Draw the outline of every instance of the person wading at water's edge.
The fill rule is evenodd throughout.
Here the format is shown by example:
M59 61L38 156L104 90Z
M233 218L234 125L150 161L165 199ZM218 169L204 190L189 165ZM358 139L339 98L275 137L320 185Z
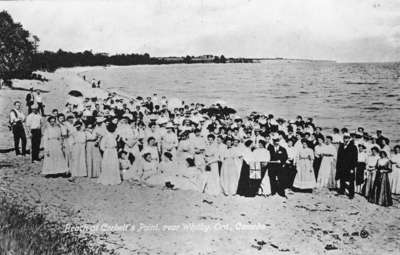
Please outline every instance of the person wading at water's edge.
M345 133L343 136L343 141L339 146L337 157L336 176L336 180L340 180L340 187L338 193L340 195L344 195L347 188L348 191L348 197L353 200L355 189L354 185L355 175L355 169L357 165L358 159L358 152L356 147L351 139L349 134Z

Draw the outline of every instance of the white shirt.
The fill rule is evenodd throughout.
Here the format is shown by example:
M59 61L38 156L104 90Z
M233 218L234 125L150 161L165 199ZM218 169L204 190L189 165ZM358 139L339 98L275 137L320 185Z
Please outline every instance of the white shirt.
M18 109L13 109L10 113L10 121L12 124L18 121L22 121L22 123L25 119L25 115L22 112L17 110Z
M40 129L41 127L41 122L42 118L41 118L40 114L36 114L32 113L28 115L26 119L26 126L31 129Z

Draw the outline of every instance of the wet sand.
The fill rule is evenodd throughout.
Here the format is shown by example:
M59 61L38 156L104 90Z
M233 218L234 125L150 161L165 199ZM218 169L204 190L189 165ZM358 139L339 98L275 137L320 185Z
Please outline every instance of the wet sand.
M371 204L357 194L353 201L342 196L336 197L333 192L325 190L311 194L299 193L290 193L285 201L273 198L214 197L192 191L166 190L159 187L146 187L128 181L116 186L104 186L95 183L95 179L83 178L78 179L73 183L64 178L46 179L40 175L41 163L31 163L30 157L20 158L12 151L7 153L0 153L0 190L14 196L16 200L22 203L36 206L51 219L64 223L86 227L104 243L115 249L121 254L326 254L398 254L400 245L400 198L396 196L393 207L386 208ZM47 113L54 108L63 109L68 91L80 86L90 87L76 75L82 68L74 69L63 69L51 74L43 73L50 81L45 83L33 81L14 81L14 86L24 88L32 86L50 92L43 95ZM12 147L12 136L7 127L8 115L12 101L18 99L24 102L26 91L5 89L0 91L1 121L0 131L2 151ZM361 230L365 230L370 234L365 239L360 236Z

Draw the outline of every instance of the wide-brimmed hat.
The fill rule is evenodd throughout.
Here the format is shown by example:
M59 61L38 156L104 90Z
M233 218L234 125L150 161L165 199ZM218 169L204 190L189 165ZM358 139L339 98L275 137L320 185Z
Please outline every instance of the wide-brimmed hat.
M100 117L96 117L96 122L101 123L99 122L104 122L105 121L105 117L101 116Z
M168 122L165 127L167 129L171 129L169 128L173 129L174 127L174 125L170 122Z
M282 138L276 133L275 133L271 135L271 139L274 141L279 140Z

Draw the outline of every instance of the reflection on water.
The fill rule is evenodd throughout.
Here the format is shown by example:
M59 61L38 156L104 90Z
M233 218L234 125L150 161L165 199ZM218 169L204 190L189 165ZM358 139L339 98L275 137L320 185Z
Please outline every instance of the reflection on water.
M189 102L212 103L221 98L231 104L244 114L254 110L266 113L270 113L287 118L295 118L298 114L309 117L314 117L317 123L325 128L340 127L346 126L350 129L354 129L358 126L363 126L371 132L381 129L396 142L400 142L400 136L397 131L400 123L400 70L398 64L352 64L346 63L270 61L261 63L247 64L194 64L190 65L180 64L174 65L113 67L85 72L86 76L102 80L103 86L110 87L127 93L133 96L142 95L150 95L154 92L163 95L179 97Z

